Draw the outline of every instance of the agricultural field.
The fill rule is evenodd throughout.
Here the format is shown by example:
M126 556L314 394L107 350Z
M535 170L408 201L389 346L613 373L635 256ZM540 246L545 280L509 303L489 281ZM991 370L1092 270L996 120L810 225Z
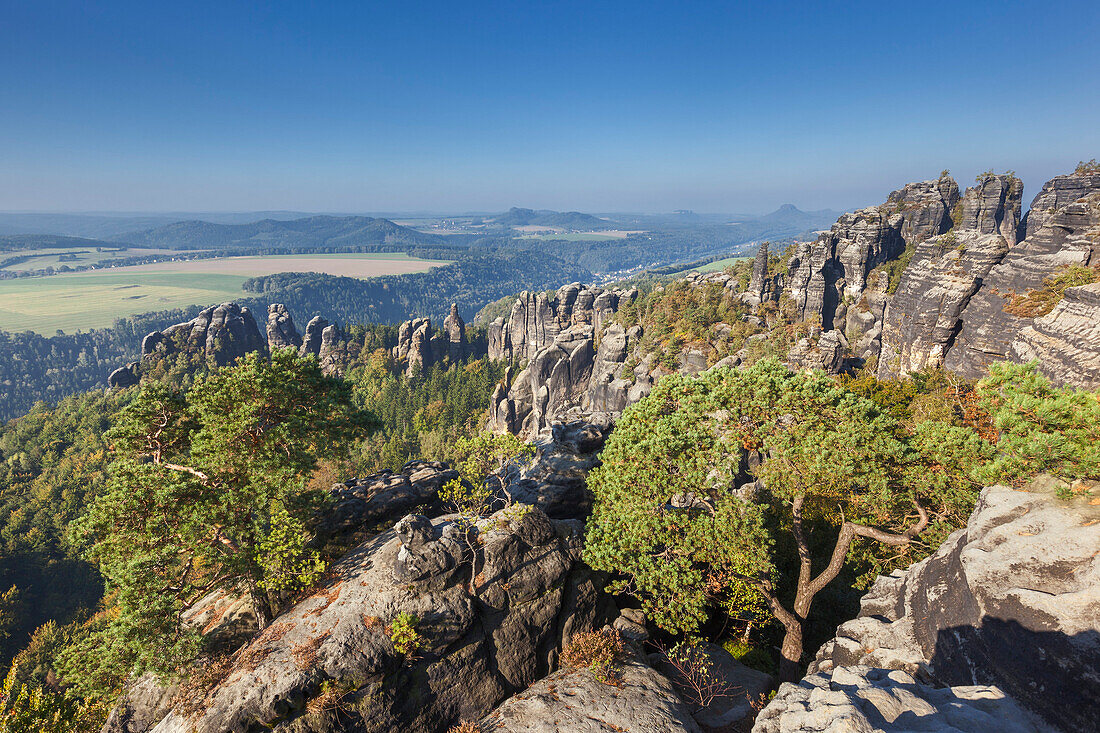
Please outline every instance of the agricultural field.
M59 329L68 333L110 326L116 318L137 314L196 305L209 305L246 296L241 284L250 277L283 272L320 272L359 278L423 271L442 263L412 258L399 252L378 254L296 255L257 257L234 257L168 262L59 275L0 281L0 331L32 331L51 336Z
M695 271L705 273L721 271L734 264L740 261L755 259L752 256L739 256L726 258L702 265L692 269Z
M105 260L148 255L180 255L181 251L145 248L108 249L84 248L43 248L39 249L13 250L0 252L0 260L16 257L30 257L25 261L1 267L0 270L19 271L41 270L51 267L56 269L64 266L77 267L95 264Z

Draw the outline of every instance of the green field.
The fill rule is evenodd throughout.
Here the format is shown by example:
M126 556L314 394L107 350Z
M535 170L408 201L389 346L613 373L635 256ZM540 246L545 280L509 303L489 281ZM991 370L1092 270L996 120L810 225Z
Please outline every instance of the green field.
M119 317L196 305L205 306L243 297L242 282L251 277L282 272L319 272L358 278L419 272L447 263L413 258L403 253L292 255L211 258L181 261L166 261L142 265L0 281L0 330L15 332L29 330L51 336L59 329L68 333L95 328L109 327Z
M739 256L726 258L719 260L694 268L693 271L707 273L721 271L734 264L740 261L748 260L752 260L753 256Z
M139 278L127 273L104 272L100 274L68 274L0 281L0 331L35 331L44 335L53 335L57 329L72 332L110 326L116 318L146 312L223 302L244 295L241 285L247 278L239 275L166 273L144 274Z

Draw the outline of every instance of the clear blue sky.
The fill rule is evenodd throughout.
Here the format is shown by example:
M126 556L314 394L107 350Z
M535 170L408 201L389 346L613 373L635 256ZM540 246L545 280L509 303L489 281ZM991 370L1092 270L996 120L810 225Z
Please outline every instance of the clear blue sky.
M985 168L1014 169L1025 179L1028 200L1044 180L1100 153L1100 1L839 3L633 2L213 2L0 0L0 210L498 210L512 205L596 211L765 211L789 200L803 208L843 208L879 202L890 189L949 167L963 183Z

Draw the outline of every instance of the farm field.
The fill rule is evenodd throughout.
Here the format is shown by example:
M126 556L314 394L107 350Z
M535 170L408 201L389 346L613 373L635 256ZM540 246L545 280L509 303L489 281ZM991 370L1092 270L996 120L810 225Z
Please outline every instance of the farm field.
M0 260L12 257L30 257L26 261L2 267L0 269L12 271L42 270L49 267L58 268L62 266L76 267L99 263L105 260L136 256L164 254L165 255L178 255L182 252L170 250L132 247L125 249L106 249L99 251L93 248L49 248L5 251L0 253Z
M360 278L423 271L442 263L412 258L400 253L384 254L296 255L260 257L233 257L161 263L50 276L0 281L0 330L15 332L29 330L52 336L59 328L67 333L110 326L116 318L137 314L196 305L209 305L246 296L241 284L250 277L281 272L313 271Z
M721 271L739 261L748 260L752 260L753 256L739 256L726 258L719 260L694 268L694 271L704 273Z
M204 274L211 273L241 275L249 277L287 272L316 272L349 277L364 278L376 276L422 272L446 262L413 258L404 253L368 253L370 254L284 255L223 257L207 259L160 262L106 270L102 273L142 274L150 273Z

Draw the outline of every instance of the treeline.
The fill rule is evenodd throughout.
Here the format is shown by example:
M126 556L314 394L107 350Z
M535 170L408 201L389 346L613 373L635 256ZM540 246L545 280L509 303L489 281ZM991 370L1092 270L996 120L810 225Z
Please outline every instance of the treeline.
M66 396L105 385L107 373L140 355L140 343L145 334L194 317L201 308L193 307L150 313L117 320L111 328L46 337L30 331L15 333L0 331L0 420L7 420L25 413L40 400L52 404Z
M261 312L270 303L281 302L287 306L297 322L305 323L311 315L320 313L328 318L346 322L393 323L415 316L427 316L441 321L449 312L451 303L457 303L460 312L469 318L489 302L523 290L542 290L575 281L590 281L594 275L586 269L566 262L545 252L512 251L477 254L465 257L449 266L436 268L424 273L384 276L366 280L313 273L284 273L248 279L244 284L245 290L256 293L257 297L245 302Z

